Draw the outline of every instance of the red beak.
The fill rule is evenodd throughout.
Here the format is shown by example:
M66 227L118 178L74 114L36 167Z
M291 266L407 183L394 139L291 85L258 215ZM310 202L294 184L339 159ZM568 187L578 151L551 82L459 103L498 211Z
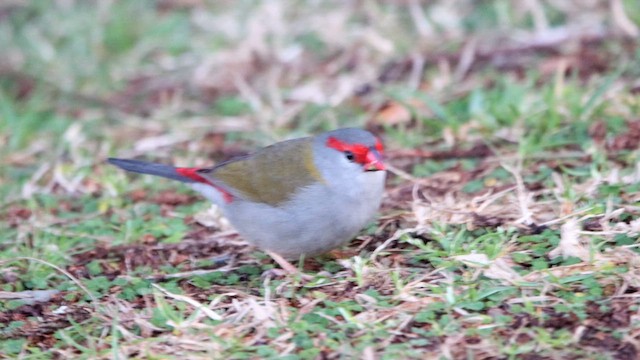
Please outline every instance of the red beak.
M382 160L382 155L375 149L371 148L367 153L366 157L366 161L364 165L365 171L378 171L385 170L386 168Z

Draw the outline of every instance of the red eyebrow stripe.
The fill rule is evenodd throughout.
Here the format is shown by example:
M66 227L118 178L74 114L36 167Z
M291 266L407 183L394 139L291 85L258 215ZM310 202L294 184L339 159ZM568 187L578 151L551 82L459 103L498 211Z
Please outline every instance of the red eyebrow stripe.
M335 149L342 152L349 151L353 153L355 157L355 161L361 164L365 164L367 155L369 151L367 147L361 144L351 144L345 143L333 137L329 137L326 143L328 147Z

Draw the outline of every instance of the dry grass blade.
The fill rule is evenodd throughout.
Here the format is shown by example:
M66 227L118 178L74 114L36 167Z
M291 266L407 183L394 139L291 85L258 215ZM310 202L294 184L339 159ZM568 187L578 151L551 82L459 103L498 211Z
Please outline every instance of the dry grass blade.
M95 307L99 307L99 302L97 298L93 294L82 282L67 271L63 269L56 265L41 259L34 258L28 257L20 257L13 259L0 261L0 264L6 264L11 263L17 261L23 261L36 262L52 268L61 273L67 277L81 289L92 301L92 305Z
M152 284L153 287L157 289L161 292L166 296L172 299L179 301L188 303L199 311L203 312L206 316L213 320L221 321L223 318L212 310L206 306L191 298L187 296L172 293L167 290L156 284Z

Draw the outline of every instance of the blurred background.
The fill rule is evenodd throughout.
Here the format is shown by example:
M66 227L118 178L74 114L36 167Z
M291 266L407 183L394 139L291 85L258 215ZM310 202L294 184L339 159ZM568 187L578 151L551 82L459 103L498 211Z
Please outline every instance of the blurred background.
M398 0L394 1L52 0L0 0L0 300L0 354L31 359L58 358L284 358L381 358L522 359L636 358L638 353L638 237L640 233L640 2L636 0ZM305 262L312 282L265 276L274 264L241 240L188 188L147 176L130 175L104 163L107 156L134 157L181 166L205 166L274 142L344 126L365 127L383 138L391 170L381 214L338 258ZM191 305L199 303L213 307L205 316Z
M250 147L340 126L365 126L371 129L387 129L387 141L409 147L429 143L452 147L462 134L486 136L530 112L537 100L525 99L529 90L544 81L567 87L597 87L604 79L595 75L613 72L617 80L625 76L624 89L640 90L637 42L640 4L634 0L425 1L226 1L180 0L144 1L4 0L0 5L0 126L2 198L10 198L60 186L72 192L95 192L90 175L107 155L132 156L148 153L157 158L172 156L183 162L199 165L246 150L242 145L225 146L242 138L252 143ZM530 122L547 115L543 107L525 116ZM584 103L584 94L575 94L574 102ZM581 108L568 116L586 117ZM555 95L574 96L554 89ZM15 187L28 181L29 187Z

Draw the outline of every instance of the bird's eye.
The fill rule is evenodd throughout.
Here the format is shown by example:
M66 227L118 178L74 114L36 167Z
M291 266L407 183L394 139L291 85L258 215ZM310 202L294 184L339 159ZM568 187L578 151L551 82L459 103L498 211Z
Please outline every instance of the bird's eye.
M354 152L352 152L348 150L343 152L345 153L344 154L347 159L347 160L352 161L354 161L355 157L353 153Z

